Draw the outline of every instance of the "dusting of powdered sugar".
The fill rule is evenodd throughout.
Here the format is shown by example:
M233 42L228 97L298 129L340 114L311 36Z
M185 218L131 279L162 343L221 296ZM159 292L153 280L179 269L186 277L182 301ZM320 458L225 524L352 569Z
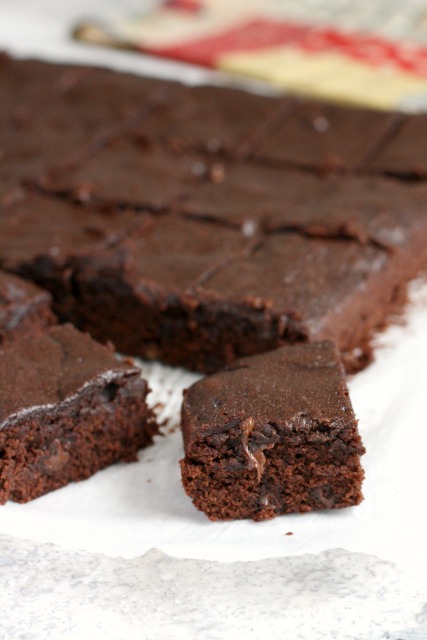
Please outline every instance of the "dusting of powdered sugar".
M90 387L99 388L121 379L135 375L140 375L140 369L136 368L122 370L108 370L98 375L94 378L86 382L74 393L62 400L55 403L48 403L39 405L35 405L20 410L10 415L0 423L0 430L14 426L20 421L29 417L37 417L47 411L53 410L60 412L65 409Z

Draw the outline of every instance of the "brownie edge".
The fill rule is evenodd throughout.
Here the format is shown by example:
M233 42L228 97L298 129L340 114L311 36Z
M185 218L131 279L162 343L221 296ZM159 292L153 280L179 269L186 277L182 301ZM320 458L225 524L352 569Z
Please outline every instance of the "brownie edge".
M70 325L64 325L7 342L0 349L0 505L7 501L26 502L74 481L86 479L97 471L119 461L130 462L137 459L137 451L151 443L153 436L158 430L152 410L147 406L146 399L149 389L146 381L141 378L140 370L125 361L116 359L111 348L96 343L89 335L80 333Z
M186 457L180 462L184 489L195 505L212 520L250 518L258 521L272 518L280 514L346 507L359 504L362 499L361 486L364 474L359 460L364 451L346 386L343 367L337 350L332 343L321 342L284 347L261 355L241 359L225 369L196 383L185 392L182 410L182 425Z

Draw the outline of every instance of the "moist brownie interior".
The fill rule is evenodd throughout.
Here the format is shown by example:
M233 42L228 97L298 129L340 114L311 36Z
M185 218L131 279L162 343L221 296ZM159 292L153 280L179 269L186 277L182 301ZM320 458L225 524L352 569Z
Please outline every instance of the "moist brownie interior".
M287 346L272 352L240 360L223 370L196 383L185 392L182 412L185 458L181 462L183 485L196 507L205 512L212 520L246 518L262 520L284 513L346 507L357 504L362 500L361 483L364 477L359 458L364 452L345 383L344 371L338 353L332 344L323 342L310 345Z
M72 482L85 479L97 471L118 461L130 462L137 459L137 451L151 443L157 428L153 414L146 404L147 384L141 377L139 369L115 357L112 348L99 345L88 335L82 334L69 324L41 331L28 333L17 339L6 341L0 347L0 505L8 500L25 502Z

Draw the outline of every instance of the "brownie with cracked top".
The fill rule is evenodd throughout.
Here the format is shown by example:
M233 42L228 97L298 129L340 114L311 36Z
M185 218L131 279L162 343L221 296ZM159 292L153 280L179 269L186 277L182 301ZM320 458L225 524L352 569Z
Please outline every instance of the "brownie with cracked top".
M225 369L194 384L184 394L182 417L185 457L181 462L183 487L193 503L212 520L248 518L264 520L286 513L347 507L358 504L362 499L361 486L364 474L359 460L364 451L346 386L344 372L337 349L330 343L320 342L307 345L289 346L260 355L239 360Z
M85 479L97 471L119 461L130 462L137 459L137 451L150 443L158 429L152 412L146 404L146 397L149 390L138 369L129 362L115 358L112 348L99 345L88 334L82 334L70 325L63 325L8 341L0 346L0 504L8 500L25 502L72 482Z

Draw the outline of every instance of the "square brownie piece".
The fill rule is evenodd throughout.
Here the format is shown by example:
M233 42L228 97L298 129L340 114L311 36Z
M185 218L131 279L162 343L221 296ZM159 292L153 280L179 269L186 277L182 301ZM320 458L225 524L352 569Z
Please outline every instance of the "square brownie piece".
M401 116L367 109L347 107L318 102L295 101L293 108L288 110L281 124L262 140L254 155L257 159L279 165L299 167L324 172L336 170L352 171L364 168L371 155L382 143Z
M6 342L0 348L0 500L0 505L8 500L25 502L72 482L87 478L98 470L119 461L129 462L137 459L137 450L151 443L157 428L152 411L147 407L146 398L149 390L138 369L128 362L116 359L111 348L96 343L89 335L80 333L70 325L63 325Z
M183 487L193 503L212 520L251 518L255 520L264 520L286 513L338 508L356 505L362 500L361 486L364 474L359 460L364 451L351 404L339 355L332 343L322 342L308 345L287 346L272 352L239 360L223 370L196 383L185 392L182 410L182 425L186 457L181 462Z
M5 340L35 329L46 327L55 323L55 317L51 309L51 297L48 292L29 282L8 273L0 271L0 344Z

